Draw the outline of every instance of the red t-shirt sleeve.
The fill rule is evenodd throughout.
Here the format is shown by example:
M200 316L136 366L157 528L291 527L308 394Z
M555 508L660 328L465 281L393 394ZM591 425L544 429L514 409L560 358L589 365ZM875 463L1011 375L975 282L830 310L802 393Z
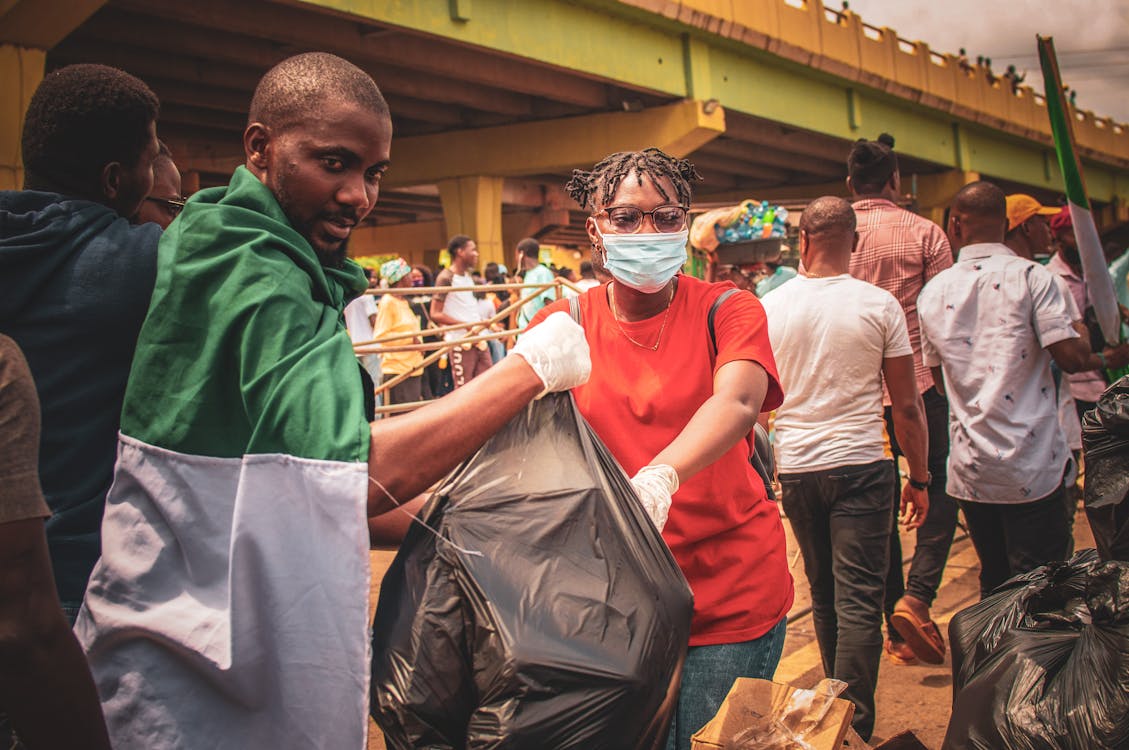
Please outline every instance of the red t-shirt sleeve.
M557 311L570 312L569 302L567 298L562 298L540 309L529 322L524 330L529 330L539 324L549 315Z
M777 408L783 401L783 393L768 334L766 314L760 302L752 293L744 292L733 295L722 303L715 314L714 325L718 350L715 366L715 370L728 362L746 360L756 362L764 369L768 377L768 390L761 410L766 412Z

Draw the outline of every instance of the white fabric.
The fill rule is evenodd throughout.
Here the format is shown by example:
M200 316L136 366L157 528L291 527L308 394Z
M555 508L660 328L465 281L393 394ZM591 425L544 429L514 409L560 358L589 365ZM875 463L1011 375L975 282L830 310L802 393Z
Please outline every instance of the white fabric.
M1018 257L1003 244L990 243L967 246L961 250L957 263L928 282L918 299L925 365L942 367L950 406L950 446L947 493L960 499L992 503L1018 503L1034 501L1052 493L1061 482L1070 456L1058 417L1057 398L1046 346L1078 336L1059 288L1045 268Z
M662 531L667 521L673 493L677 491L679 484L678 474L673 467L663 464L643 466L630 481L643 507L658 531Z
M770 340L785 396L775 418L777 460L781 472L816 471L842 466L868 464L886 458L884 434L882 370L885 359L912 355L905 314L894 295L881 288L845 274L827 278L797 277L769 292L761 301L765 309Z
M170 452L121 435L113 485L107 500L102 532L103 556L94 571L74 630L88 655L102 701L112 745L119 750L291 748L362 749L366 743L370 653L368 609L369 565L366 513L367 469L366 464L303 459L282 455L254 455L241 458L210 458Z
M459 321L466 322L476 322L483 319L479 310L478 302L471 291L449 292L445 295L443 305L443 313ZM473 279L470 275L461 275L453 274L450 286L455 287L471 287L475 285ZM445 333L445 340L450 341L462 338L468 334L467 329L460 329Z
M1073 451L1080 451L1082 447L1082 439L1081 426L1074 399L1065 377L1058 387L1058 411L1059 421L1062 428L1069 448ZM1067 281L1060 276L1052 273L1052 278L1055 282L1066 306L1068 314L1072 322L1081 321L1083 317L1076 304ZM1067 482L1072 483L1073 479L1068 477Z
M1064 284L1069 293L1069 297L1073 300L1074 320L1082 320L1082 314L1091 304L1088 288L1082 277L1077 275L1063 259L1060 253L1056 253L1046 265L1046 269ZM1101 371L1092 370L1075 373L1065 373L1063 377L1068 385L1072 397L1077 400L1096 402L1108 386Z
M353 343L356 344L361 342L370 341L374 338L372 325L370 316L377 314L377 307L374 297L368 294L362 294L344 307L344 316L347 329Z
M600 283L597 279L581 278L575 285L582 293L596 286L600 286Z
M583 329L567 312L559 311L546 317L540 324L524 333L511 351L512 355L520 356L526 360L545 386L538 399L546 393L567 390L586 383L591 373L591 352Z

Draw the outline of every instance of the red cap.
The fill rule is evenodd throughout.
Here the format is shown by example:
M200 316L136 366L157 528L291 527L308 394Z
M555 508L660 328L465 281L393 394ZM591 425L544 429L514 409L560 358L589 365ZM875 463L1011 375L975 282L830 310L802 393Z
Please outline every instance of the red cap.
M1073 227L1072 219L1069 207L1063 207L1061 211L1050 220L1050 224L1052 231L1057 232Z

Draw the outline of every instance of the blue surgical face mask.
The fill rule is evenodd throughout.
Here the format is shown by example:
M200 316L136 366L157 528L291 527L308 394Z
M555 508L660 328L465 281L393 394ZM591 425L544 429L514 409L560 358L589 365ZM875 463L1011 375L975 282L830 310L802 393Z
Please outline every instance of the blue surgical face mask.
M688 239L688 230L670 233L603 234L597 226L597 232L601 238L606 252L604 266L616 281L644 293L654 293L663 288L678 272L687 261L686 246Z

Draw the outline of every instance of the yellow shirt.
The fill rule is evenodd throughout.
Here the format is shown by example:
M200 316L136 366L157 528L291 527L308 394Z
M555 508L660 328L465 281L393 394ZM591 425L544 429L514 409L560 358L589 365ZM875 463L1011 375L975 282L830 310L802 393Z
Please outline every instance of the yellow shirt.
M412 310L409 303L401 297L387 294L381 296L378 306L376 320L374 327L374 339L393 333L419 333L420 329L419 320ZM419 375L423 371L416 371L423 359L423 353L416 351L390 352L382 354L382 372L386 375L398 375L413 371L411 375ZM385 343L389 346L400 346L420 342L410 338L403 338Z

